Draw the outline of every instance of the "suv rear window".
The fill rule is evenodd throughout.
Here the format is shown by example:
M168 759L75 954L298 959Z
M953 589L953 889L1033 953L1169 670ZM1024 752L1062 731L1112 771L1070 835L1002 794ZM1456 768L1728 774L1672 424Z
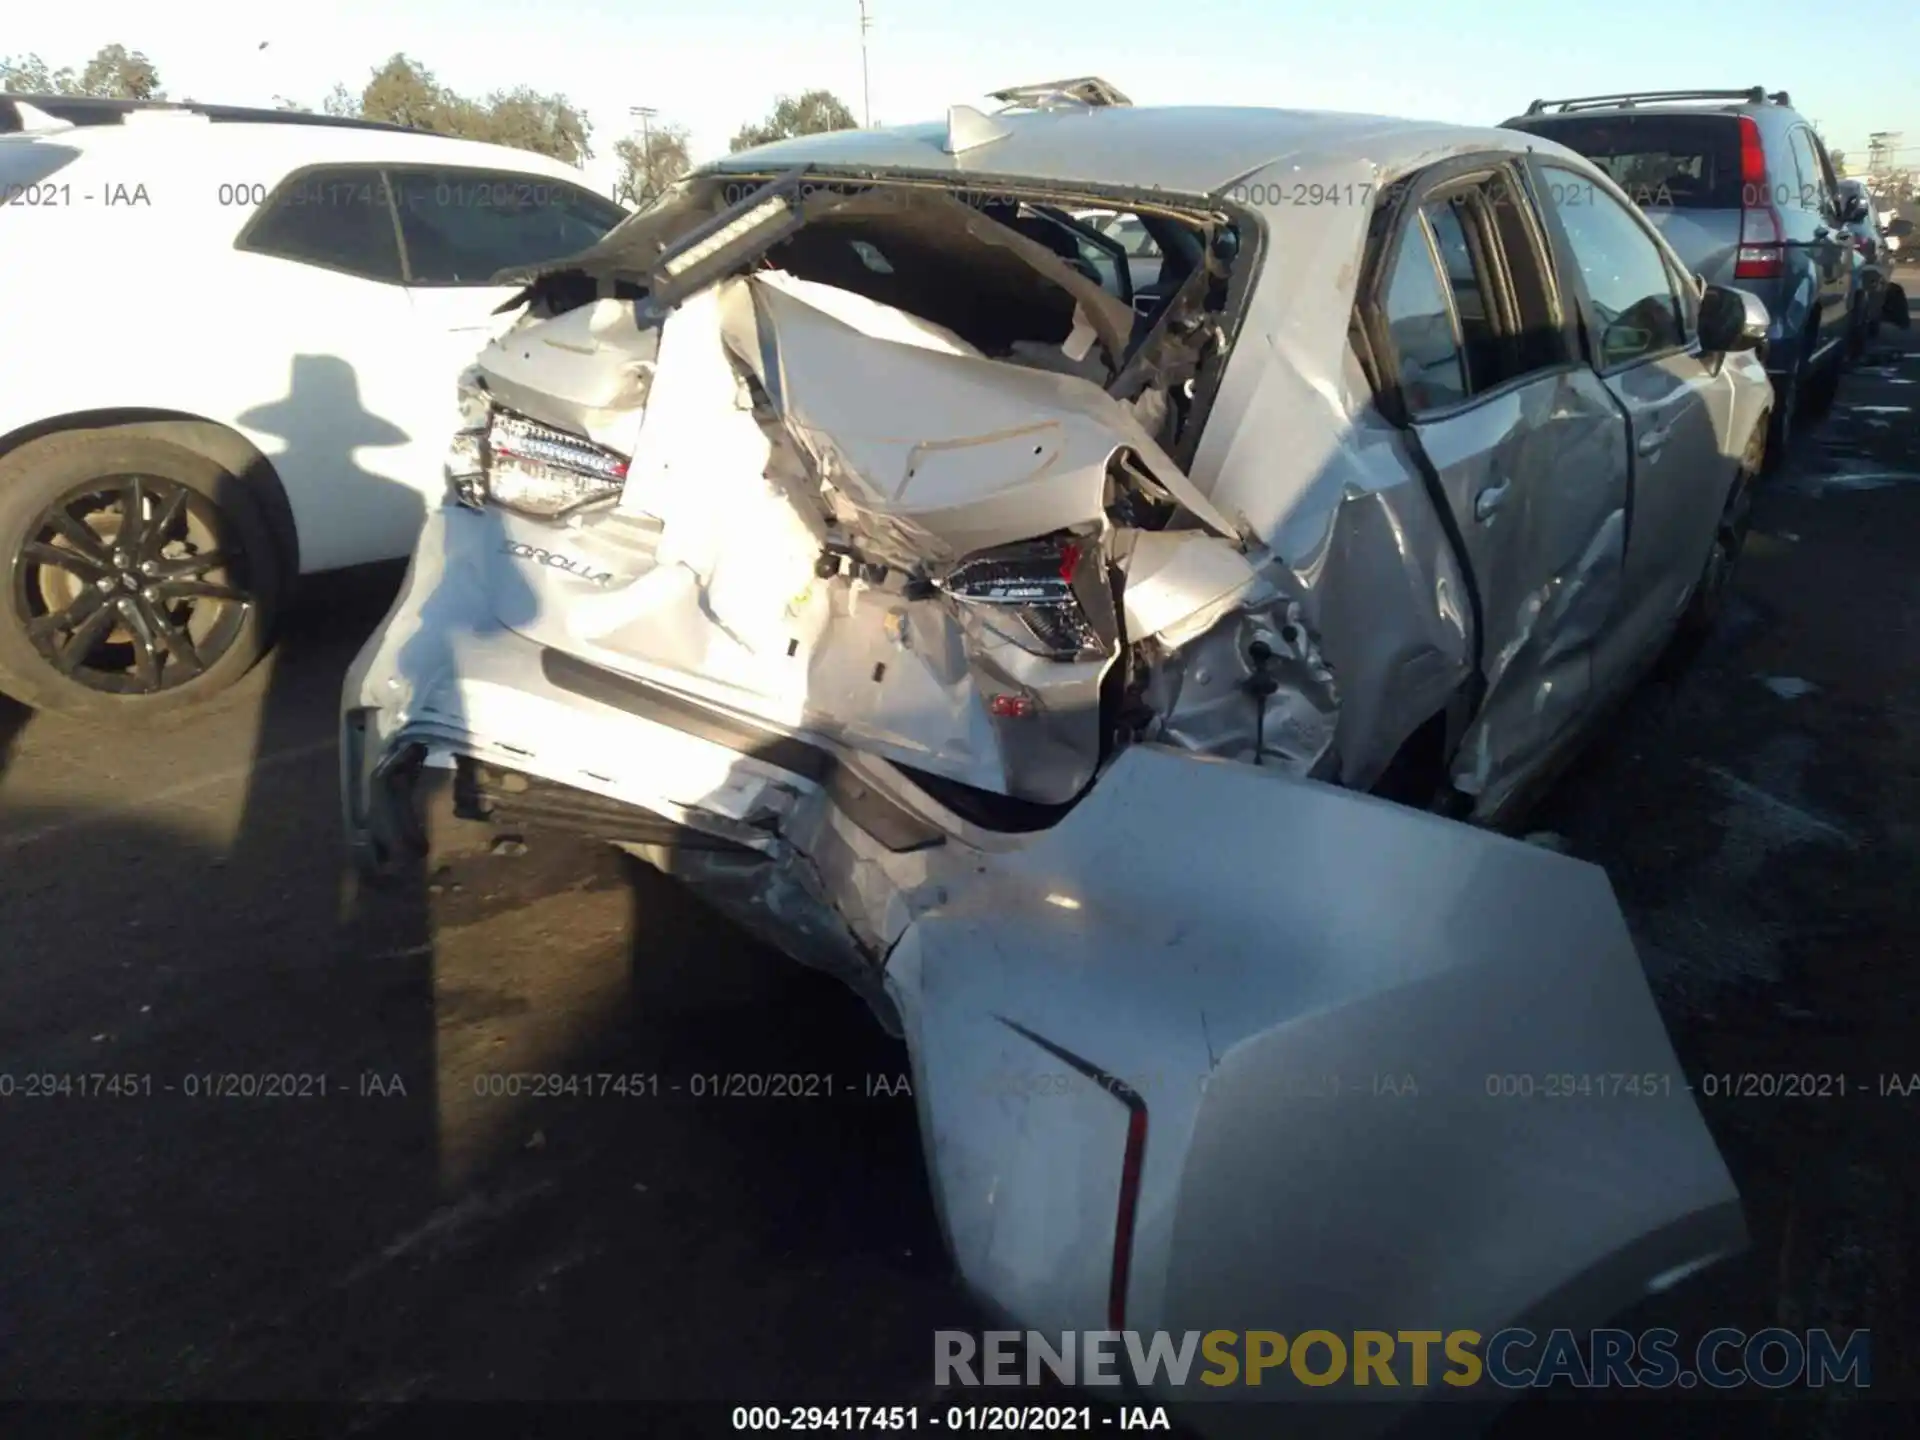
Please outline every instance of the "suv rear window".
M1601 116L1537 117L1511 122L1510 127L1550 138L1591 159L1644 208L1740 210L1742 199L1737 117L1722 115Z

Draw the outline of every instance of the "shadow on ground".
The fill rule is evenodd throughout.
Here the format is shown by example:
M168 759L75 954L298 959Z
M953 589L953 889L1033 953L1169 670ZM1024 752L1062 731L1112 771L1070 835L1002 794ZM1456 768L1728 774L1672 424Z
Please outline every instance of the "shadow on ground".
M926 1388L932 1329L977 1323L951 1280L924 1175L904 1052L839 983L769 954L705 911L678 885L603 845L533 834L525 854L464 853L414 886L366 892L349 880L338 842L335 716L342 671L387 604L397 575L388 569L312 586L275 659L193 727L153 742L216 770L252 744L256 763L231 803L199 790L127 815L101 804L6 805L0 820L0 896L12 959L0 971L0 1048L10 1070L89 1078L87 1093L0 1108L9 1183L0 1194L0 1397L383 1401L417 1397L738 1401L745 1394L821 1401ZM63 764L109 742L49 721ZM807 1098L768 1098L769 1074Z

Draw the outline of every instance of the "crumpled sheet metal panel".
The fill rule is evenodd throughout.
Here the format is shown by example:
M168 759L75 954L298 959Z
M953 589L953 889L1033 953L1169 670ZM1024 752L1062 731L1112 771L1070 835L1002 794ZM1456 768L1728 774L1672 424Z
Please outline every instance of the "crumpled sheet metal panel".
M1286 165L1255 172L1231 192L1272 199L1285 238L1276 230L1191 470L1195 484L1277 553L1343 692L1337 740L1344 783L1370 784L1408 734L1444 706L1470 675L1473 649L1471 606L1457 557L1399 434L1380 419L1347 338L1372 204L1392 178L1370 163L1356 161L1307 169ZM1302 192L1337 197L1317 206L1284 203ZM1420 165L1447 158L1457 147L1419 158Z

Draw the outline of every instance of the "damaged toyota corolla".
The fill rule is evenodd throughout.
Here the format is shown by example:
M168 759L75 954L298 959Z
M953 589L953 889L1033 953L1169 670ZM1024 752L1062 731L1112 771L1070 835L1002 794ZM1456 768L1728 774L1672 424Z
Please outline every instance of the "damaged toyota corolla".
M396 605L351 670L342 704L346 827L363 867L388 875L419 849L422 766L452 767L463 815L585 830L643 856L789 955L843 976L908 1045L941 1220L963 1276L995 1312L1030 1330L1450 1330L1607 1313L1745 1244L1738 1194L1693 1104L1604 873L1494 829L1612 697L1708 626L1740 548L1767 415L1758 302L1698 283L1605 175L1570 150L1519 133L1269 110L1132 108L1107 87L1058 86L925 126L804 137L713 164L573 259L517 276L525 312L460 381L446 480ZM1134 218L1158 250L1149 284L1087 210ZM1056 1071L1084 1081L1064 1093L1005 1080ZM1204 1397L1287 1394L1276 1377Z

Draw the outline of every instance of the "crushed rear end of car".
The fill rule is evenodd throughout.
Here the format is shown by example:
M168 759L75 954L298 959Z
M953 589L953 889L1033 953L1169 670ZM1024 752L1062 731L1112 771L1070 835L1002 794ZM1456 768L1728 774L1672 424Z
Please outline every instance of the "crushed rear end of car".
M1265 240L1204 200L1028 190L963 200L940 184L701 176L567 266L529 278L528 313L464 378L446 504L430 517L400 597L346 679L342 756L347 831L366 869L387 872L421 840L413 792L425 764L450 763L468 815L581 829L638 853L788 955L842 976L907 1043L939 1217L962 1275L992 1311L1036 1331L1480 1327L1576 1309L1602 1315L1744 1242L1737 1196L1685 1087L1604 874L1567 857L1340 788L1336 736L1343 698L1287 565L1189 479L1189 461ZM1117 208L1140 216L1160 249L1154 294L1110 293L1073 212ZM1520 1106L1499 1076L1569 1071L1633 1078L1580 1106ZM1389 1076L1421 1097L1357 1123L1353 1097ZM1204 1400L1282 1398L1243 1387L1171 1394L1223 1423L1237 1413Z

